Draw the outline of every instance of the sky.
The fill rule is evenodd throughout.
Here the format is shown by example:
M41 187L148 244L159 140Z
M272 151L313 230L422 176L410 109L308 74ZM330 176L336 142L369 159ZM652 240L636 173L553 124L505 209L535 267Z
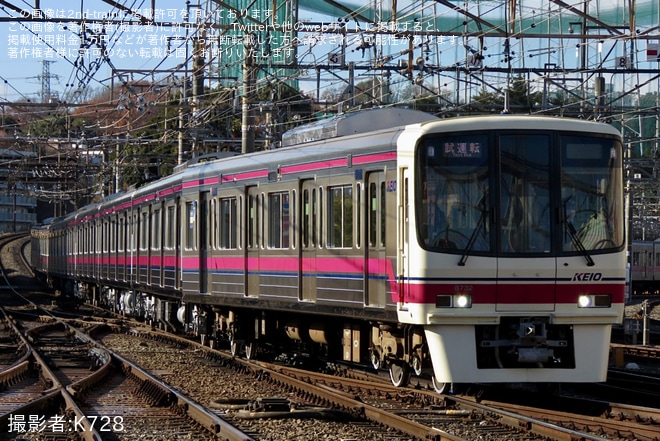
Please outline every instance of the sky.
M185 28L160 30L152 27L132 25L136 19L102 1L86 0L79 2L55 0L41 0L40 5L45 14L59 21L55 23L35 22L0 22L0 96L10 101L30 99L40 100L44 75L44 62L49 63L51 92L66 96L70 100L84 88L101 89L109 87L112 70L107 59L117 71L158 69L163 70L171 69L186 59L186 53L179 40L185 33ZM109 43L106 47L110 56L105 59L101 55L101 44L96 44L102 37L100 25L90 24L86 57L79 59L78 54L81 44L79 25L70 23L66 19L84 17L93 22L110 17L123 23L105 28ZM185 4L182 0L157 0L157 13L161 21L184 22ZM136 5L135 10L144 14L151 2L142 0L122 3ZM11 4L28 8L34 3L15 0ZM14 11L8 13L6 7L1 7L0 17L16 16ZM167 56L168 45L172 52ZM192 7L190 14L195 13ZM85 9L80 9L81 3Z

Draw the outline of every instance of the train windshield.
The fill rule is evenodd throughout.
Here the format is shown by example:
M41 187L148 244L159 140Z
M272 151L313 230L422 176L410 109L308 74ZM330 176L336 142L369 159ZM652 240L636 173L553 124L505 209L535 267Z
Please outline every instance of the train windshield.
M425 145L421 148L420 171L422 197L415 200L421 201L419 223L419 235L427 247L441 249L466 250L469 243L471 249L477 251L489 251L491 242L489 238L490 223L487 221L489 210L488 136L457 135L426 139Z
M590 253L622 246L624 241L623 222L621 146L615 139L581 135L559 135L548 132L529 132L503 133L450 134L425 138L417 151L418 179L416 203L418 237L425 248L445 252L485 255L514 255L585 254L588 260Z
M561 195L562 231L561 242L563 251L586 250L595 250L620 247L624 243L622 194L623 190L622 181L621 148L610 139L595 139L591 137L565 136L561 138Z

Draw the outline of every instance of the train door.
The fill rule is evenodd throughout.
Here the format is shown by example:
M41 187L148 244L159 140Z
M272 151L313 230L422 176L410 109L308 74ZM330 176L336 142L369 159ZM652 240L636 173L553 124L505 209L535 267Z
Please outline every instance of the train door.
M149 206L145 205L140 209L139 232L138 261L138 283L146 285L150 283L149 276L150 263L149 226L150 219L149 212Z
M111 230L111 242L110 246L111 258L111 272L110 276L111 280L119 280L119 266L118 262L119 258L119 240L118 236L119 214L113 214L110 224Z
M165 269L164 262L162 233L163 217L163 202L155 202L152 208L151 218L152 250L153 255L152 261L156 264L152 265L151 280L152 284L158 286L163 286L163 274Z
M409 170L406 168L401 168L399 178L399 206L397 211L398 245L398 260L397 264L398 272L398 304L401 309L406 308L406 303L409 296L409 266L410 262L409 247L410 232L409 215L410 211L409 186Z
M109 268L109 237L108 232L109 230L108 225L109 221L105 218L101 218L99 222L99 227L101 232L100 249L100 259L98 267L99 267L99 278L102 280L108 278Z
M550 137L542 134L525 136L513 134L499 136L501 162L508 167L502 166L499 187L499 242L496 309L500 311L553 311L555 307L556 289L555 279L557 275L556 260L551 254L551 232L553 217L550 202Z
M210 195L208 191L200 192L200 199L198 215L199 247L199 293L208 293L208 279L209 275L208 270L208 228L209 224L208 220L209 212L209 201Z
M153 209L152 205L148 205L145 212L146 220L145 218L146 252L146 270L145 274L146 280L147 285L152 285L152 275L154 271L153 265L154 249L153 236L152 234L154 226L153 223Z
M117 281L125 281L125 228L125 213L121 212L118 216L117 225Z
M130 242L130 260L129 262L130 266L129 273L130 277L129 279L132 284L137 283L138 278L137 267L138 269L139 247L138 248L139 240L139 218L138 211L135 207L131 212L130 234L129 240Z
M262 206L260 199L259 188L256 186L251 186L246 189L247 196L246 213L247 226L246 233L247 237L245 251L245 275L246 285L245 296L258 297L259 295L260 278L259 274L260 242L262 238L260 227L262 220L260 211Z
M302 182L300 194L301 194L300 223L301 227L301 243L300 250L301 258L299 264L299 278L301 285L301 289L299 292L300 300L305 301L312 302L316 301L316 293L317 285L316 281L317 265L317 248L318 240L317 235L318 227L318 221L317 217L318 209L318 191L316 183L312 180L306 180Z
M97 279L101 279L102 275L100 271L102 263L102 221L98 219L94 221L94 238L93 259L94 264L93 267L93 277Z
M159 266L158 264L159 271L156 283L163 288L165 279L166 263L165 256L166 254L164 237L165 231L164 222L166 210L164 201L158 204L158 214L156 217L156 222L158 222L156 238L158 242L158 256Z
M74 257L71 268L72 272L71 275L75 276L79 276L79 263L81 256L81 249L82 245L81 238L81 226L76 224L72 229L75 235L72 239L72 250L74 250Z
M384 171L368 172L366 182L366 197L367 209L366 224L367 232L366 236L367 242L365 269L365 306L383 308L386 303L388 278L386 252L386 240L387 236L386 225L387 210L386 203L386 187Z
M177 198L175 205L174 227L175 235L174 247L175 249L175 279L174 286L181 291L182 288L182 283L181 283L183 267L182 256L182 241L183 235L181 217L181 198Z

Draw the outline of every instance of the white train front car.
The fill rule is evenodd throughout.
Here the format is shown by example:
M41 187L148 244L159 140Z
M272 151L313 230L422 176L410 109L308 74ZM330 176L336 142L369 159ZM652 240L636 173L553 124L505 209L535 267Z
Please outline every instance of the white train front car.
M622 321L625 283L625 249L621 138L615 129L604 124L556 118L500 116L439 121L409 127L398 140L399 188L399 267L398 318L400 322L423 325L437 383L490 382L597 382L606 380L611 326Z

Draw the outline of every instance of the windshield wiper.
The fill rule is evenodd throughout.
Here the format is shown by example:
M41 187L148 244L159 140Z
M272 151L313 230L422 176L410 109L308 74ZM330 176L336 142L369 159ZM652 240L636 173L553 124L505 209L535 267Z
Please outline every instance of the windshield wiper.
M484 208L486 195L485 191L482 197L477 206L481 208L481 214L477 224L471 235L465 248L465 250L458 263L458 266L464 266L469 256L469 254L473 247L479 233L485 223L486 215L488 210Z
M594 266L595 264L592 258L589 253L580 239L574 226L571 222L567 220L564 214L562 224L564 224L571 237L573 244L577 249L585 258L587 262L587 266ZM565 214L565 205L564 207L564 212Z

